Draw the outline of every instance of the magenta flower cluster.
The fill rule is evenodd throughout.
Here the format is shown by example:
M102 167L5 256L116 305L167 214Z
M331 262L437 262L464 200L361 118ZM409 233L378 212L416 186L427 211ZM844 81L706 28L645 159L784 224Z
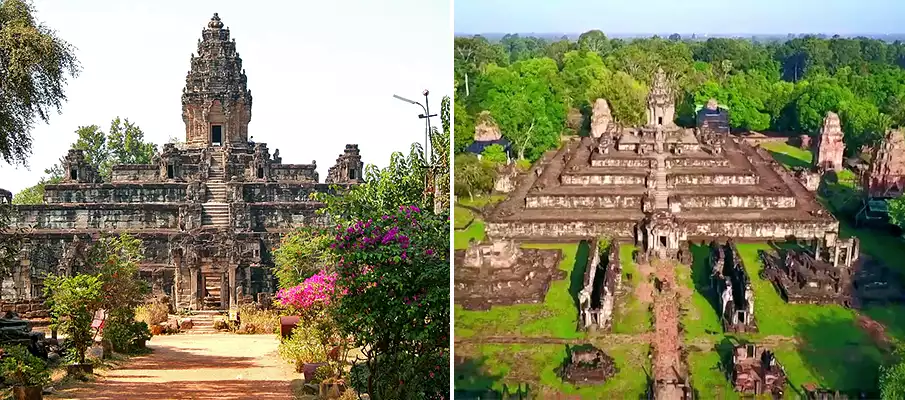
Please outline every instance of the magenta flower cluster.
M325 306L330 304L332 296L335 294L336 290L335 282L337 278L336 273L328 273L325 271L322 271L310 277L297 286L279 290L276 296L280 304L285 307L300 310L305 310L321 305Z

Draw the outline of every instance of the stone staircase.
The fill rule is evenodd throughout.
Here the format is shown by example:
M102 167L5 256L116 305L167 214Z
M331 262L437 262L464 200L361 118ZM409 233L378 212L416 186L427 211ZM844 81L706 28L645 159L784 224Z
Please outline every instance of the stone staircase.
M203 304L205 309L219 309L221 305L221 293L222 277L218 274L205 274L204 278L206 295L203 299Z
M208 334L219 333L213 326L214 320L219 318L222 314L222 312L217 310L200 310L194 312L192 316L181 318L184 319L191 319L193 327L184 332L190 334Z
M654 209L668 209L668 196L669 194L667 186L666 161L666 154L660 153L656 155L657 163L657 168L655 172L656 183L654 197Z
M209 180L205 184L207 192L207 201L202 204L202 226L221 227L228 227L230 220L229 204L227 202L227 187L224 181L225 172L222 162L222 153L218 152L214 152L211 156L211 163L208 178Z

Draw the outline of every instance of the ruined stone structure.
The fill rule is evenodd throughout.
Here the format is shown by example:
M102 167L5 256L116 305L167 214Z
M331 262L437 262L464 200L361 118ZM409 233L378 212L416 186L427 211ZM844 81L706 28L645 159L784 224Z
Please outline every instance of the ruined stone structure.
M787 377L783 368L776 359L772 351L750 344L737 346L733 349L732 360L732 375L731 380L734 386L735 391L748 395L771 395L777 398L782 398L787 381Z
M593 244L589 261L583 279L583 286L578 295L579 300L580 324L581 329L596 330L605 330L611 328L612 315L615 303L616 293L621 289L622 271L619 252L619 241L613 240L604 248L599 248L599 242Z
M605 135L610 136L615 132L615 128L611 111L606 100L601 98L596 100L593 107L590 127L591 129L591 136L596 139L598 139Z
M552 281L566 278L566 272L559 269L559 264L563 256L561 250L531 249L522 248L513 241L500 240L490 244L471 243L467 250L457 250L455 256L455 302L466 309L477 310L486 310L495 305L506 305L543 302Z
M719 297L718 302L720 316L724 331L729 332L757 332L754 310L754 293L750 283L750 279L744 267L742 259L733 243L730 241L725 244L711 243L709 263L712 271L711 280L712 287Z
M140 266L141 276L151 281L155 295L167 294L175 309L227 308L241 300L275 291L275 280L270 271L272 249L279 245L280 235L303 226L324 224L326 216L314 213L324 205L309 198L312 193L329 193L360 181L362 165L356 144L348 146L328 175L330 184L320 183L315 164L283 164L277 150L272 156L265 143L249 143L248 135L252 98L236 45L216 13L198 41L198 55L192 55L182 99L185 145L166 144L150 165L114 165L110 182L102 182L79 150L71 150L62 162L66 173L61 184L46 185L43 205L16 206L14 224L27 230L18 268L3 285L4 299L30 300L42 294L42 276L48 272L74 273L83 268L85 251L92 241L105 234L129 233L143 241L144 259Z
M869 197L889 198L901 196L905 191L905 130L889 130L883 140L874 149L871 156L871 161L868 173L864 177L863 185L866 189Z
M601 350L590 345L585 348L572 350L570 357L567 362L563 367L561 374L564 381L577 385L586 384L601 384L616 374L618 371L615 365L615 360Z
M830 304L850 304L850 288L854 264L859 258L860 253L859 244L856 238L842 239L830 237L826 242L816 241L813 250L797 249L780 249L777 254L761 251L760 254L764 264L761 274L765 279L769 279L789 303Z
M519 182L508 198L486 214L486 233L492 238L575 240L605 236L635 242L641 249L641 257L675 258L681 255L682 244L690 240L709 241L719 237L755 240L783 239L788 236L803 238L823 238L838 232L839 223L793 175L773 159L767 151L730 136L727 111L710 102L699 111L697 129L682 128L673 123L674 103L664 73L656 75L649 99L648 124L642 127L616 129L612 136L576 138L545 154Z
M833 112L828 112L824 120L823 126L820 132L819 139L815 161L815 167L819 170L825 171L827 170L840 171L844 169L843 160L843 154L845 146L843 139L843 133L841 123L838 115Z
M494 183L494 191L502 193L508 193L514 190L517 176L519 175L519 170L515 163L511 163L498 167L497 170L496 179Z

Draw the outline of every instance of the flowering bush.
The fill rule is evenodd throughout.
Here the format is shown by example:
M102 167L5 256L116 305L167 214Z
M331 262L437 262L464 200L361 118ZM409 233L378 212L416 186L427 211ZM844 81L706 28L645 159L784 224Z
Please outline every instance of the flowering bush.
M449 219L447 215L437 215L414 206L402 206L394 213L377 218L354 222L346 226L338 225L334 228L334 243L330 245L337 257L335 284L343 290L341 299L333 308L333 316L342 332L354 337L356 346L364 348L364 367L369 375L367 386L361 389L375 399L446 398L449 392Z
M280 289L276 296L280 305L293 311L293 312L304 313L311 310L320 309L329 305L336 290L335 283L337 277L337 273L328 273L325 271L321 271L316 274L304 280L300 285L288 288Z

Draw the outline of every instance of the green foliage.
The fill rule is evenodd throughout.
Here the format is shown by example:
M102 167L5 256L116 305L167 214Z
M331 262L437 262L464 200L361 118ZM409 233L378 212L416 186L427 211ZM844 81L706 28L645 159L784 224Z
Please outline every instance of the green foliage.
M24 346L19 345L5 347L3 357L0 361L0 371L6 383L15 386L42 386L51 383L50 372L47 368L47 363L42 359L33 355Z
M43 178L35 185L24 189L14 195L12 202L13 204L22 205L30 205L43 204L44 200L44 188L46 184L56 184L61 181L61 177L52 177L48 178Z
M843 38L822 39L812 36L781 42L761 43L743 39L713 38L703 41L668 40L656 37L625 41L608 39L601 31L584 32L575 43L565 38L555 41L509 35L498 43L491 43L482 38L457 38L457 43L477 43L505 54L508 62L487 58L482 68L470 68L470 94L456 110L456 129L468 133L456 135L456 153L462 153L470 142L475 115L490 110L505 136L513 142L521 158L536 160L544 151L558 147L558 133L575 128L569 125L562 110L578 109L588 116L592 102L599 98L607 99L616 122L624 126L644 123L648 86L657 68L663 68L670 78L676 97L677 122L684 125L695 124L695 108L714 98L729 109L731 127L738 129L812 132L819 129L828 110L840 114L844 131L847 153L855 154L864 146L874 145L889 127L905 125L905 45L864 38L851 39ZM456 69L460 70L461 57L456 57ZM461 84L461 73L455 79Z
M328 248L331 238L313 229L303 228L282 237L279 247L273 253L275 267L274 272L278 280L280 288L287 288L296 286L309 277L333 263L332 255Z
M506 162L508 158L504 147L498 144L494 144L484 148L481 155L483 160L489 163L496 165L507 163Z
M278 348L278 351L281 357L288 362L294 363L298 372L302 372L302 366L307 363L314 363L325 362L327 359L327 349L318 342L316 335L316 331L312 325L304 324L299 324L294 328L290 338L282 340Z
M558 83L558 67L553 59L545 58L522 60L507 68L498 67L494 65L488 66L481 84L488 88L482 106L492 114L504 136L512 141L519 159L536 160L547 150L557 145L565 122L565 110L562 99L561 87Z
M68 337L68 342L72 343L76 359L81 363L85 363L85 353L93 342L94 333L91 328L91 324L95 311L99 309L103 303L103 282L97 276L81 274L69 277L49 275L44 279L45 295L49 302L52 324Z
M36 19L34 6L27 0L6 0L0 3L0 85L3 89L0 97L0 160L10 163L25 163L31 151L32 142L31 131L37 122L48 122L51 111L59 111L66 98L64 90L68 77L75 77L79 70L73 47L57 36L53 30Z
M116 118L112 120L108 133L104 133L99 126L95 125L79 127L76 132L79 139L72 145L72 149L82 149L85 153L86 161L97 169L102 178L110 178L113 164L150 164L158 148L153 143L145 142L142 130L127 119Z
M900 197L892 199L887 200L888 206L889 217L891 222L896 225L905 230L905 196L900 196Z
M900 399L905 398L905 361L901 360L891 365L885 366L881 366L880 371L879 387L881 395L881 399L888 400Z
M336 223L345 222L359 218L378 217L403 205L415 204L422 208L433 208L432 199L425 195L426 170L424 167L424 153L421 145L414 143L408 156L397 152L392 154L389 166L382 170L370 164L365 168L364 183L356 186L345 192L341 196L322 193L313 194L314 198L325 203L325 207L319 211L330 216Z
M105 340L109 340L114 351L127 354L134 353L144 349L144 342L151 338L151 334L147 323L143 322L124 322L112 320L103 328L103 336Z
M475 124L474 119L467 111L463 100L457 97L454 102L454 133L454 146L455 146L454 150L456 154L465 152L467 148L474 140L474 134Z
M495 172L492 165L484 160L480 160L473 154L458 154L455 159L455 174L454 187L455 193L460 196L466 194L472 199L477 195L486 194L493 190L495 176Z

